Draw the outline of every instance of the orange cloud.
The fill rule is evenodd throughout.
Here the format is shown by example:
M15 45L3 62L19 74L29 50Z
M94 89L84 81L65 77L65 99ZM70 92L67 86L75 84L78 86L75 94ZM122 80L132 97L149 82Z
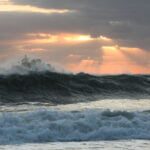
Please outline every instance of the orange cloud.
M11 2L7 0L8 1L2 1L0 4L0 12L24 12L39 13L49 14L58 13L60 14L64 13L73 12L67 9L49 9L41 8L33 6L27 5L15 5L11 3Z
M0 3L0 5L4 5L12 3L9 1L11 0L1 0Z
M45 49L39 48L32 48L28 50L31 52L41 52L45 51Z
M107 42L112 42L114 41L110 38L104 36L100 36L99 39Z
M94 41L100 41L98 42L103 43L107 44L106 43L110 44L114 41L112 39L102 36L95 38L91 37L90 35L78 34L64 33L56 34L40 33L31 33L26 35L32 39L27 42L29 42L34 44L38 43L42 44L55 43L69 43L67 44L76 43L80 43Z
M96 39L91 38L90 35L74 34L65 33L53 35L51 34L40 33L36 34L32 33L34 34L27 34L27 36L28 36L32 39L27 42L29 42L34 44L39 43L43 44L54 43L64 43L64 42L69 44L70 43L77 43L88 42Z

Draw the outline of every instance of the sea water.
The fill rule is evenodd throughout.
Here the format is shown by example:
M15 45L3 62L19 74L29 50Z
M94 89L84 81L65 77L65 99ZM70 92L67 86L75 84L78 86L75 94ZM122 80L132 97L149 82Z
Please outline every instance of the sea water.
M23 150L50 150L48 149L55 150L79 150L77 149L92 150L99 149L114 150L118 149L119 150L123 149L132 150L150 150L150 99L141 99L137 100L123 99L118 100L112 99L106 99L104 100L98 100L94 102L82 103L63 105L52 106L46 103L29 103L18 105L1 105L0 122L0 149Z

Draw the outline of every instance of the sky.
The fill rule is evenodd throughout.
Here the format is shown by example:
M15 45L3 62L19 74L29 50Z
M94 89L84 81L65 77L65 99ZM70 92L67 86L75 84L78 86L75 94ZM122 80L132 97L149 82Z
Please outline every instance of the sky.
M0 63L2 64L12 59L17 59L24 56L26 54L31 57L41 58L43 61L65 69L74 73L81 72L96 74L150 74L150 0L0 0Z

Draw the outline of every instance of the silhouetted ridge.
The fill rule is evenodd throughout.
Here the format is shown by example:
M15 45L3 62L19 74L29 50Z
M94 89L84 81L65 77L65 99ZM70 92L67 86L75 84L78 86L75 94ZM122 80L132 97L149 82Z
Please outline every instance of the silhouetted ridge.
M6 75L0 75L0 102L24 102L28 101L45 102L50 102L55 104L72 103L81 101L94 100L93 97L100 98L143 98L150 97L150 76L142 75L129 75L107 76L95 76L87 74L81 73L76 75L51 72L46 72L42 73L30 72L29 74L23 75L14 74L5 76Z

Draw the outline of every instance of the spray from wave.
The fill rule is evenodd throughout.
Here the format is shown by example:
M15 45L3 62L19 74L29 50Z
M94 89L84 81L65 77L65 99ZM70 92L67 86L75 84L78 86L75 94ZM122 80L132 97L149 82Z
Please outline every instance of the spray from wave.
M0 70L0 74L3 75L8 75L17 74L22 75L29 74L33 72L39 73L43 73L48 71L51 72L56 72L56 70L52 65L44 63L41 59L32 59L28 57L25 55L23 59L20 61L19 61L17 65L13 65L7 68L8 69L4 68L1 68Z

